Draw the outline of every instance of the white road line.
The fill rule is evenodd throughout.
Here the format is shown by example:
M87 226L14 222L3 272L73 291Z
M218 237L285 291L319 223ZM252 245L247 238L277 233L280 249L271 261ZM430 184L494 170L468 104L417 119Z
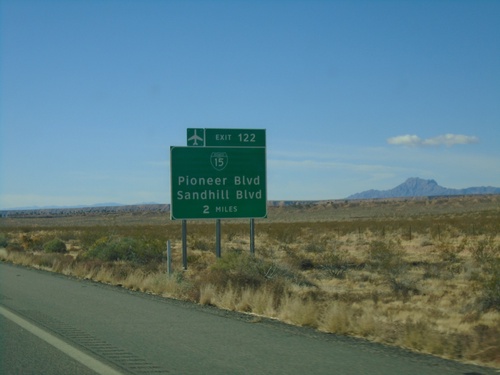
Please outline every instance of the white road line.
M0 306L0 314L38 337L85 366L99 374L104 375L123 375L122 373L105 364L81 351L33 324L4 308Z

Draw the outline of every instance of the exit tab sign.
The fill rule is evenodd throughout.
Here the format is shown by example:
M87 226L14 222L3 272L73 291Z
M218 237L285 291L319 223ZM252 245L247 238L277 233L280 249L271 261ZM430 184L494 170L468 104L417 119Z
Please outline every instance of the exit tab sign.
M266 147L266 134L265 129L225 129L203 128L187 128L187 145L191 147Z

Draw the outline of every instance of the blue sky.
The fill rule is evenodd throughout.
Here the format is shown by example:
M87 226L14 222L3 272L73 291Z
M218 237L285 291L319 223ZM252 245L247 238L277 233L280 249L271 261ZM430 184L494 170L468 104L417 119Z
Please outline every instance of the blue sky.
M500 186L500 1L271 1L47 0L1 0L0 11L0 208L116 202L127 204L150 202L168 203L170 199L169 146L186 144L186 128L264 128L267 132L267 190L269 200L339 199L367 189L390 189L410 177L434 179L443 187Z

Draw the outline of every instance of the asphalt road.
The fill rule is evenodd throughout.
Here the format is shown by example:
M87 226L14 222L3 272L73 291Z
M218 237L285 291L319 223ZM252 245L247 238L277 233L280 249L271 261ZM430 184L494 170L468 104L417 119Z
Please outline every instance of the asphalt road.
M489 375L499 373L495 370L446 360L351 338L321 333L305 328L292 327L278 322L157 297L92 282L0 263L0 374L108 374L113 372L127 374L326 374L352 375L437 374Z
M0 316L0 374L40 374L63 375L73 374L88 375L92 375L96 373L81 363L65 355L61 354L59 350L3 316Z

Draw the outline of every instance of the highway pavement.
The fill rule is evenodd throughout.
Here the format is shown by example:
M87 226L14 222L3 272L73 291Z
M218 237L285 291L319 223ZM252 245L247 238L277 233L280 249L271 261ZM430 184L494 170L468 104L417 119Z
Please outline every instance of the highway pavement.
M12 265L0 262L0 374L195 374L285 374L392 375L401 374L410 375L437 374L487 375L499 373L494 369L470 365L351 338L318 332L311 329L290 326L268 319L257 319L253 316L231 312L131 291L121 288Z

